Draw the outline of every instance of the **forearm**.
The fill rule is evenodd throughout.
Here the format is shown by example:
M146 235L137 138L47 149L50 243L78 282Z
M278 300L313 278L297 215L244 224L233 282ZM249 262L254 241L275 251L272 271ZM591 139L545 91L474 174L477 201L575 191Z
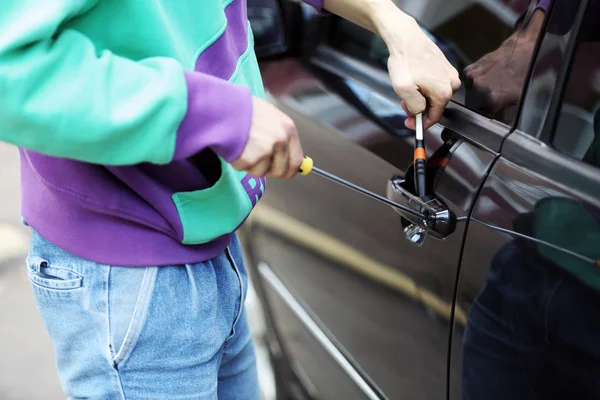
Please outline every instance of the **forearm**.
M398 34L403 31L402 27L413 28L416 24L415 20L397 7L392 0L323 0L323 7L328 11L346 19L372 31L382 37L392 52L396 46L390 46L391 43L397 42Z
M426 129L441 119L443 110L460 84L458 73L435 44L423 31L415 20L397 7L392 0L303 0L319 9L323 8L376 33L383 39L389 51L388 68L392 86L402 101L403 106L408 113L414 115L425 112L424 128ZM410 116L405 125L411 129L415 128L415 118Z

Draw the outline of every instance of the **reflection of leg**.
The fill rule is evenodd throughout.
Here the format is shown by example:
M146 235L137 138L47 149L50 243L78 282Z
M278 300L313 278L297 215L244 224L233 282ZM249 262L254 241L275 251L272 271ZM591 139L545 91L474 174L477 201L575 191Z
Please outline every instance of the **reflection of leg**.
M600 320L597 316L600 309L600 294L583 283L565 274L563 283L554 296L548 307L548 339L551 344L553 359L553 364L557 371L557 380L560 384L562 391L559 398L567 400L600 399L600 341L598 337L600 330Z
M484 288L476 300L470 313L463 341L462 396L464 400L498 400L502 399L521 400L549 399L553 398L550 390L551 378L544 351L545 345L543 337L543 318L531 317L538 314L544 284L538 280L537 271L522 262L524 256L513 244L503 248L496 257Z
M464 400L527 399L549 399L539 392L544 379L543 374L544 362L542 357L530 354L525 357L510 340L510 336L505 331L500 321L494 321L492 316L486 314L485 310L477 310L473 309L464 337L463 352L462 391Z

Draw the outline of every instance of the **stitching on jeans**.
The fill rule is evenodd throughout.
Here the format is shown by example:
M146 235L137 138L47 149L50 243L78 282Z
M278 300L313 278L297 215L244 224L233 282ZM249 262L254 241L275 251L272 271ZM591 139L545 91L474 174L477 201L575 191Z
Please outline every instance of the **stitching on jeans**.
M107 338L109 354L112 363L113 357L113 350L111 344L111 331L110 316L109 303L110 283L110 279L111 267L106 265L107 269L107 275L104 280L105 284L105 294L106 314ZM124 394L123 387L120 375L113 362L110 366L113 372L116 376L116 378L121 399L121 400L125 400L125 396Z
M106 306L106 322L108 330L108 335L107 333L108 341L108 345L109 353L111 357L111 363L114 359L114 350L112 346L111 334L112 330L110 319L110 299L109 295L110 291L110 280L111 268L109 265L107 276L105 280L106 284L106 291L105 289L106 294L105 298Z
M136 302L129 325L124 337L123 342L113 360L114 366L122 366L126 361L132 352L139 337L145 321L148 310L148 305L149 297L153 291L156 273L156 267L146 267Z

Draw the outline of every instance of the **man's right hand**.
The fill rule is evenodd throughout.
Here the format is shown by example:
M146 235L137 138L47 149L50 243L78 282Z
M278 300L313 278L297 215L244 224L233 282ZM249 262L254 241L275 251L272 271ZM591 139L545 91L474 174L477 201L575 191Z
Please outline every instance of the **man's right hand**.
M296 175L304 157L297 130L293 120L267 101L253 97L253 111L251 127L247 143L240 157L231 164L235 169L246 172L257 177L273 177L289 179Z
M544 11L536 10L525 28L519 28L497 49L489 53L463 70L466 77L465 87L466 91L465 105L468 107L491 116L500 121L510 124L515 116L516 108L524 87L528 69L533 55L537 39L544 20Z

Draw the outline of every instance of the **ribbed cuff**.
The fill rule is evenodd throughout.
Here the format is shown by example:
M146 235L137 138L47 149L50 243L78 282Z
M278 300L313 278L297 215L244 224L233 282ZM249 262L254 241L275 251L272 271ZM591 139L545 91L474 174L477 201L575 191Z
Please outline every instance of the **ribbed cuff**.
M185 159L207 148L211 148L216 153L228 162L234 161L242 154L248 139L252 117L252 94L248 88L198 72L184 72L188 88L188 106L186 114L178 129L175 150L174 159Z

